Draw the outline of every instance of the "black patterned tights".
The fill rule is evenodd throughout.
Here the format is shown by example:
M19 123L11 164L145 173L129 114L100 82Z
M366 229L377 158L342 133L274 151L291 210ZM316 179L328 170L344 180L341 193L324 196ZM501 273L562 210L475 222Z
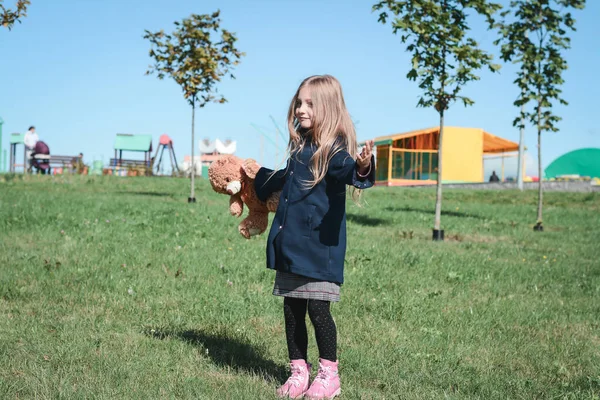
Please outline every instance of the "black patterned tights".
M320 358L335 362L337 359L337 337L336 326L330 312L330 301L300 299L284 297L284 313L288 351L290 360L301 359L307 360L307 355L308 339L305 318L307 310L311 321L314 327L317 344Z

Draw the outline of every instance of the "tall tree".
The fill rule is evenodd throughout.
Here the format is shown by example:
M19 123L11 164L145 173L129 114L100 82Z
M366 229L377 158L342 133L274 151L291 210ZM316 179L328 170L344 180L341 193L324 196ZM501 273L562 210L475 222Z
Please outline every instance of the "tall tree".
M235 47L237 39L235 34L221 28L220 10L213 13L200 15L194 14L180 22L175 22L176 30L171 34L166 34L163 30L156 32L145 31L144 38L150 40L151 46L149 54L154 60L154 65L150 66L146 74L156 73L159 79L169 76L174 79L181 88L185 98L192 107L192 164L190 196L187 202L195 202L194 186L195 168L194 156L195 140L194 136L195 114L195 107L204 108L209 102L223 103L227 101L223 95L219 94L216 85L226 74L231 78L235 78L231 72L245 54Z
M26 17L27 8L30 4L30 0L17 0L15 10L9 9L2 4L4 0L0 0L0 25L7 28L11 30L15 22L20 22L20 18Z
M564 82L562 75L568 64L561 53L570 48L570 39L567 35L568 31L574 31L575 20L571 13L570 9L584 9L585 0L511 0L509 9L501 13L503 19L495 25L499 28L500 37L494 44L501 44L501 58L505 61L511 61L518 64L519 68L515 82L521 91L521 95L513 104L522 109L512 124L523 129L528 120L537 130L538 164L539 183L538 188L537 220L534 230L543 232L543 190L542 181L543 177L541 137L543 132L558 131L556 124L562 119L553 112L553 102L557 101L564 106L568 104L561 96L562 91L560 87Z
M391 13L395 18L391 23L394 34L400 34L402 43L408 44L405 49L412 54L412 66L407 75L408 80L418 81L419 87L423 92L417 106L424 107L432 107L439 113L440 123L438 154L438 170L433 240L443 240L443 231L441 227L442 187L443 172L442 168L444 121L445 112L451 104L458 100L466 106L474 104L473 100L460 94L465 84L481 79L475 72L482 68L487 68L495 73L500 67L492 62L492 56L480 48L476 40L468 35L470 28L467 22L467 10L472 10L485 17L488 24L492 27L494 14L502 6L483 0L383 0L373 6L373 11L379 11L379 22L386 24Z

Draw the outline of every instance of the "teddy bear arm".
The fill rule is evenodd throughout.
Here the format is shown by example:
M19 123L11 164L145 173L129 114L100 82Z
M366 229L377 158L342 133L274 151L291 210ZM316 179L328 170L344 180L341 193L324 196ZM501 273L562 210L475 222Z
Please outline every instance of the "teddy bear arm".
M238 228L240 233L248 240L251 236L259 235L266 231L268 224L268 214L263 212L253 212L251 211L247 217L241 222Z
M269 197L266 202L267 208L269 212L276 212L278 207L280 196L282 192L281 191L277 191L277 192L272 193Z
M230 197L230 201L229 210L231 214L238 217L242 215L243 209L243 203L241 197L235 195Z

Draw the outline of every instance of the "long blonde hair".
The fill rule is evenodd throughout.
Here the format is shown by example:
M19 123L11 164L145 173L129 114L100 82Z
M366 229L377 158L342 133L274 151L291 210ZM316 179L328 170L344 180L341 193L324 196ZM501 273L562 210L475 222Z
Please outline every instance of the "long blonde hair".
M345 104L341 86L337 79L329 75L317 75L306 78L299 86L290 104L287 118L290 137L288 145L288 151L291 157L302 150L305 144L305 135L310 135L312 142L316 147L309 169L313 175L313 179L306 182L308 188L312 188L325 178L330 161L338 152L346 150L354 160L356 159L357 143L355 128ZM312 127L304 133L295 117L296 106L300 90L305 87L309 88L313 107ZM352 195L359 195L359 191Z

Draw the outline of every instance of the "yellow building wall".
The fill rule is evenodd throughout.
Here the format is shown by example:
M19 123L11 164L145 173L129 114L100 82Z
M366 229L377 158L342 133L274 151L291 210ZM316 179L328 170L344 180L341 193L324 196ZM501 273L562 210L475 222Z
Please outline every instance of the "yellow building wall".
M483 151L483 133L482 129L475 128L445 127L442 148L442 181L481 182L483 178L483 165L482 161Z

